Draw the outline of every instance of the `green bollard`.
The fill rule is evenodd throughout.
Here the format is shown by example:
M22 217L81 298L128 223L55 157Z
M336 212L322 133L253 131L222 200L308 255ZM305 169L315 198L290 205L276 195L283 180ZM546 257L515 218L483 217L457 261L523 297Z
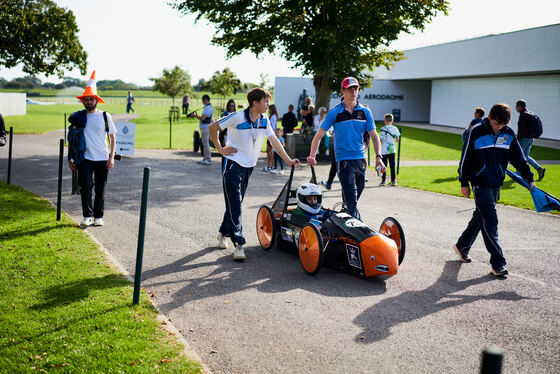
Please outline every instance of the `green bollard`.
M57 205L57 221L60 221L61 217L61 208L62 186L63 167L64 149L64 139L60 139L59 158L58 184Z
M11 125L10 129L9 138L9 148L8 163L8 167L7 184L9 185L11 182L11 172L12 166L11 168L12 163L13 135L13 128Z
M502 371L503 356L504 352L502 349L496 346L488 346L483 350L482 355L481 369L480 372L482 374L500 374Z
M67 115L68 114L64 113L64 144L66 144L67 132Z
M169 132L169 147L171 150L172 144L172 118L170 115L169 120L170 129Z
M142 198L141 203L140 218L138 240L134 287L133 298L133 304L138 306L140 297L140 288L142 273L143 252L147 209L148 197L150 170L150 168L145 166L143 175Z

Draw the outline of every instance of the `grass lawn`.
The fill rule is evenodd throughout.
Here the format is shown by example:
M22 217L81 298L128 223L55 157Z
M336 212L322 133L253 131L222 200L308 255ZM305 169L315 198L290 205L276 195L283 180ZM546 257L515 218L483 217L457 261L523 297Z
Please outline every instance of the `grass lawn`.
M458 181L457 166L424 166L420 167L401 167L397 178L400 186L408 187L451 195L460 196L460 184ZM528 190L516 183L506 176L504 184L501 189L501 191L499 203L534 210L534 206L532 199ZM546 174L544 180L536 182L537 187L555 196L560 197L560 165L546 165Z
M55 209L46 201L18 187L0 182L0 322L0 371L5 373L28 372L127 372L152 373L156 372L191 373L200 372L200 365L182 355L183 346L170 333L163 329L155 318L157 313L150 303L146 294L142 292L140 306L131 306L133 285L115 272L108 264L94 242L66 216L57 224Z

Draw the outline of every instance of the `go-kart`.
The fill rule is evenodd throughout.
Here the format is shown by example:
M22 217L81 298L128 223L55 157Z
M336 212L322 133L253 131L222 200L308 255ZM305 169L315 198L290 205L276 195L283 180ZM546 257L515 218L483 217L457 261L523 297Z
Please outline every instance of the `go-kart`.
M373 230L361 221L352 217L343 209L339 211L327 209L320 220L309 217L298 210L296 194L297 189L291 188L295 169L292 167L289 178L271 208L265 205L259 208L256 221L256 229L259 242L263 249L269 250L275 245L298 253L301 264L305 272L310 275L315 275L324 265L364 277L396 274L405 254L405 237L402 227L395 218L389 217L384 219L378 231ZM312 176L310 182L316 184L316 175L312 165Z

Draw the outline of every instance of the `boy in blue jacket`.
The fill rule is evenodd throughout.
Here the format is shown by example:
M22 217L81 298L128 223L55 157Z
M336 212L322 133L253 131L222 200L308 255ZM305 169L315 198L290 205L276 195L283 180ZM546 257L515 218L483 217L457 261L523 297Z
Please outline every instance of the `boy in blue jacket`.
M505 175L505 171L509 162L520 171L522 176L530 185L531 190L535 185L532 173L512 129L508 126L511 116L511 112L509 106L505 104L495 104L490 111L489 116L471 128L463 147L459 169L459 179L461 183L461 194L468 198L471 192L469 181L472 186L476 208L468 225L453 248L462 262L471 262L469 250L481 230L486 248L490 254L491 273L496 276L502 276L508 274L506 263L498 238L498 220L496 208L496 204Z

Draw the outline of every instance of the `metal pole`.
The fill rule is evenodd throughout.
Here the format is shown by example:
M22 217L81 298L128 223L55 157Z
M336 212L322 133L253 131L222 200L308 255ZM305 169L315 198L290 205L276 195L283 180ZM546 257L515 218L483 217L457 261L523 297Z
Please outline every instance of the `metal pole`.
M67 132L67 115L68 114L64 113L64 144L66 144Z
M398 174L399 173L400 159L401 146L402 140L402 127L399 127L399 131L401 135L400 135L398 143L398 148L397 165L396 174Z
M172 144L172 118L170 114L169 121L169 147L171 150Z
M496 346L488 346L483 350L482 355L482 360L480 374L500 374L502 371L503 355L504 353L502 349Z
M13 128L11 125L10 129L9 140L9 148L8 163L8 167L7 184L9 185L11 182L12 156L13 140Z
M368 146L367 155L367 163L369 167L371 163L370 162L370 146Z
M133 300L133 304L138 306L140 297L140 288L142 272L144 242L146 218L148 198L149 183L150 171L150 167L145 167L143 176L142 197L141 203L140 218L138 240L136 264Z
M61 217L61 208L62 186L63 167L64 147L64 139L60 139L59 158L58 184L57 205L57 221L60 221Z

